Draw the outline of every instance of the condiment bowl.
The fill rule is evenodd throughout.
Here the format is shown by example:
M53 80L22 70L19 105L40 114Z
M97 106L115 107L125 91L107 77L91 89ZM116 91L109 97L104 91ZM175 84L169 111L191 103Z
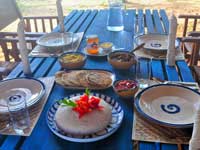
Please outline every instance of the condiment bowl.
M129 80L116 80L113 84L113 88L116 94L120 97L126 99L134 97L137 92L139 89L139 85L137 81L135 80L131 80L127 79Z
M103 42L105 43L101 43L100 46L102 48L105 53L107 53L111 52L113 47L113 43L109 42Z
M87 58L86 55L80 52L65 52L67 53L63 53L58 59L63 69L77 69L82 68L85 64Z
M136 59L135 55L127 51L116 51L109 53L109 55L107 57L108 62L111 64L113 68L118 69L123 69L125 70L130 68L137 62Z

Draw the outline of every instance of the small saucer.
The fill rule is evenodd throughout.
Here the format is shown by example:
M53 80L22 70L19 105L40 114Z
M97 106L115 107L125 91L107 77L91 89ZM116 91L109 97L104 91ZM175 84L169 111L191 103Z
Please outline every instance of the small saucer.
M99 47L99 52L96 54L92 54L88 53L86 48L84 48L83 53L89 56L102 57L103 57L107 56L110 52L114 51L114 45L110 51L106 51L102 49L104 48Z

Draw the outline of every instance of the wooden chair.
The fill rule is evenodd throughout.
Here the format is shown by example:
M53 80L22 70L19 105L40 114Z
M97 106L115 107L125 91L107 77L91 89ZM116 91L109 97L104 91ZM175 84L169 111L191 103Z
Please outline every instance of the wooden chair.
M10 72L21 60L19 54L19 46L18 42L17 33L15 32L0 32L0 43L1 49L4 55L4 61L0 61L0 80L5 76L7 76ZM45 33L25 33L27 45L28 50L29 50L33 49L36 45L36 41L38 38L39 37L43 35Z
M183 33L182 36L182 43L181 47L184 53L187 60L189 66L192 66L197 65L198 61L200 58L199 49L200 49L199 45L200 41L200 32L196 30L198 25L200 25L200 15L180 15L179 17L180 19L184 19Z
M25 31L28 32L51 32L58 24L58 17L56 16L35 16L33 17L23 17L26 25Z

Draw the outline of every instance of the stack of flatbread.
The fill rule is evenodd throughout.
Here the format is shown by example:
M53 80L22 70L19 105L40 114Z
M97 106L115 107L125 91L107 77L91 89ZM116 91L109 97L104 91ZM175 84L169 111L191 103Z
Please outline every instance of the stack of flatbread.
M66 87L76 87L94 89L102 89L110 87L112 84L112 74L109 72L98 70L74 70L76 71L71 71L67 72L61 71L57 72L55 76L56 83L57 83Z

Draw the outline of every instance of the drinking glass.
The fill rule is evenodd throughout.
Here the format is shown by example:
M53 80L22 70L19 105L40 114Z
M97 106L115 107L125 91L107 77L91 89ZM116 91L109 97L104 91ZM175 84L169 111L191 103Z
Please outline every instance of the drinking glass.
M24 97L21 95L15 94L15 95L8 97L7 102L8 110L10 115L10 119L13 126L14 131L18 134L24 134L25 130L30 127L30 121L29 114L25 97Z
M63 47L63 52L71 52L75 51L75 45L76 47L75 42L76 44L75 38L75 34L71 32L66 32L68 33L63 33L63 41L66 46Z
M123 14L123 4L122 0L111 0L107 1L109 2L109 9L108 16L107 25L107 29L110 31L122 31L124 29Z
M140 88L142 89L148 87L150 83L151 69L151 60L146 58L139 58L137 59L136 72L136 80L138 81L139 85Z

